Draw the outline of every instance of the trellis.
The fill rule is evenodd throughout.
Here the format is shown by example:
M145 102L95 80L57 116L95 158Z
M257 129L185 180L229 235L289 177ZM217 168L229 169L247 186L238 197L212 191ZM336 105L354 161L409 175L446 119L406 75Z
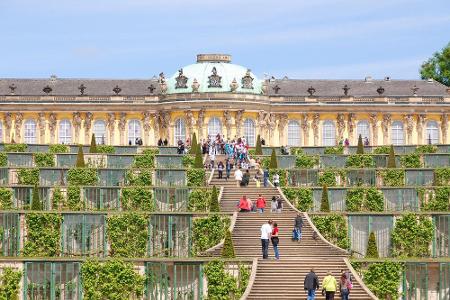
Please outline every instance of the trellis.
M328 197L331 211L345 211L346 207L345 201L346 197L347 189L343 188L329 188L328 191ZM322 194L323 191L322 188L317 188L313 189L313 203L314 201L313 211L320 211L321 202Z
M0 185L5 185L9 184L9 169L7 168L0 168Z
M33 167L33 154L31 153L8 153L7 156L8 162L8 166L13 167Z
M430 168L445 167L450 165L450 154L425 154L423 155L424 165L425 167Z
M104 186L118 186L122 185L125 181L125 169L99 169L98 171L99 181L99 185Z
M316 169L290 169L292 170L288 170L288 185L291 186L317 186L318 178L318 170Z
M0 213L0 250L2 256L15 256L19 255L20 235L20 218L19 214L15 213Z
M376 170L374 169L352 169L346 171L346 177L347 185L350 186L357 186L361 185L370 186L375 186L376 184Z
M188 188L174 188L154 187L154 193L155 203L158 211L187 211L187 205L189 197L189 192L190 192Z
M407 262L405 265L405 270L403 274L403 299L425 300L429 300L428 282L429 278L428 273L428 267L427 263L419 263L415 262L411 263Z
M86 206L88 209L97 210L117 210L121 207L120 200L121 191L119 187L83 187L83 194Z
M67 181L67 174L68 170L66 169L40 169L39 174L40 172L39 177L40 185L49 186L62 186L66 185Z
M449 262L445 262L443 263L439 263L439 300L443 300L450 299L450 264Z
M290 169L295 168L296 160L296 156L286 155L279 155L281 156L277 156L277 160L278 168L281 169Z
M434 215L433 218L433 223L435 228L434 232L433 241L433 257L450 257L450 241L449 237L450 231L450 215Z
M134 155L110 155L110 153L107 157L107 167L110 168L129 168L133 165L134 161Z
M157 168L168 169L178 169L183 167L183 155L156 155L155 158L155 165Z
M419 198L418 191L414 188L380 188L384 196L385 201L385 210L390 211L419 211Z
M186 171L184 170L166 169L156 169L155 172L155 185L158 186L186 186Z
M430 169L429 170L417 169L406 169L405 172L406 185L411 186L429 186L433 185L434 181L434 170Z
M19 187L12 187L13 193L13 199L14 207L18 209L28 209L31 207L32 201L33 187L27 186L21 186ZM50 187L38 187L39 198L43 205L43 209L46 210L50 209Z
M57 154L56 157L56 166L61 168L65 167L66 168L70 168L75 166L77 158L77 155L68 153L69 154Z

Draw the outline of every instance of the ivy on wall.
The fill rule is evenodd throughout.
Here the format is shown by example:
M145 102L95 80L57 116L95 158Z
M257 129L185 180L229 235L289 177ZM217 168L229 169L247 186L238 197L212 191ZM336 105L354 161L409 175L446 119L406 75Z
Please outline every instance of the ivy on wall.
M49 213L31 213L25 215L27 233L24 245L23 252L24 256L33 257L50 257L59 256L61 251L60 246L60 240L61 230L60 230L62 219L61 215Z
M84 209L84 201L82 201L81 196L81 188L78 186L68 186L67 189L67 200L66 204L68 209L73 210L80 210Z
M415 153L409 153L411 154L404 155L400 157L400 163L403 168L422 168L422 164L421 159L419 154Z
M13 193L11 188L0 187L0 209L4 210L9 209L11 209L13 206Z
M436 153L438 149L437 146L433 145L420 145L415 149L415 153L421 154L430 153Z
M366 154L355 154L347 157L346 166L346 167L355 168L370 168L375 167L375 162L373 156Z
M4 151L7 152L26 152L28 147L26 144L5 144L4 147Z
M382 192L373 187L367 188L359 187L347 190L346 199L346 204L347 210L352 212L363 211L376 211L380 212L384 210L384 197Z
M316 167L319 163L319 156L317 155L311 156L313 155L307 155L302 152L298 153L298 151L297 150L296 159L296 167L299 168L303 168L310 169Z
M88 260L83 263L81 267L81 273L83 280L83 298L95 300L107 299L112 300L133 299L142 297L145 287L145 277L136 272L132 263L116 259L114 259L101 263L95 260Z
M141 169L139 170L128 170L125 175L125 179L128 185L135 186L151 186L152 184L152 178L153 174L151 169Z
M139 168L154 168L155 164L155 155L159 153L159 149L145 149L142 153L141 155L136 155L134 158L134 167Z
M67 175L67 181L69 185L74 185L89 186L94 185L98 183L98 179L97 170L92 168L72 168L68 170Z
M16 271L10 267L2 268L2 272L0 275L0 299L5 300L12 300L19 299L20 283L22 276L22 271Z
M430 245L433 235L433 225L431 220L426 216L417 216L412 213L407 213L396 220L392 234L393 256L398 257L426 257L430 255Z
M379 171L379 173L382 177L384 186L389 186L393 187L394 186L404 186L405 184L405 171L402 169L395 169L389 168L391 169L387 169Z
M107 229L110 246L110 256L115 257L125 257L129 258L138 257L142 257L146 255L148 235L147 225L148 227L148 219L146 215L144 215L133 213L127 213L125 214L107 216Z
M420 194L422 210L427 211L450 211L450 186L446 186L444 187L437 187L434 189L434 193L428 191L428 201L425 202L424 195L427 192L423 189L419 192Z
M54 154L50 153L35 153L33 154L34 158L34 162L37 168L38 167L54 167L55 165L55 159Z
M195 156L191 155L184 155L182 158L182 163L183 167L190 168L192 168L194 164L195 158Z
M376 154L389 154L390 150L390 146L379 146L374 149L373 148L373 153Z
M283 193L286 197L298 210L303 211L310 211L313 207L313 193L311 189L309 188L295 188L283 187L282 190Z
M339 145L339 146L332 147L328 147L324 149L324 154L335 154L340 155L338 154L343 154L344 150L344 146Z
M0 167L6 167L8 162L7 155L6 153L0 153Z
M135 187L127 187L122 189L122 210L134 210L155 211L155 205L151 188L147 188L140 186Z
M212 192L212 190L208 189L194 189L189 193L188 202L188 210L194 212L208 212L210 208Z
M115 147L111 145L96 145L96 153L110 154L114 154L115 152Z
M382 262L371 263L367 270L363 271L363 281L372 292L380 299L398 299L399 295L399 289L401 282L402 274L404 267L402 263L387 261Z
M339 176L339 171L337 170L323 170L319 175L318 181L318 185L322 186L326 185L328 187L332 187L337 185L337 182L336 177Z
M350 245L350 242L347 236L348 229L347 228L347 223L345 219L342 215L334 214L328 214L330 215L322 216L316 215L311 217L312 221L316 227L325 239L343 249L348 249Z
M441 168L436 168L434 171L435 185L438 186L446 185L450 185L450 167L445 167Z
M269 172L269 177L271 182L273 183L273 175L277 174L279 175L279 179L280 185L281 187L286 186L287 186L287 180L288 176L287 174L287 170L283 169L270 169Z
M26 185L37 185L39 182L39 169L37 168L32 168L30 169L19 169L17 173L18 177L18 180L19 184Z
M70 151L70 147L66 145L60 144L53 144L49 145L49 153L55 154L60 153L68 153Z
M60 188L61 187L55 187L53 190L52 196L51 199L52 205L52 209L58 209L65 204L65 198Z
M248 266L242 265L238 265L239 273L236 278L225 270L225 262L220 260L213 260L208 263L205 267L204 271L207 279L208 285L208 299L240 299L244 292L248 284L250 276L250 270Z
M217 214L214 214L207 217L198 218L194 219L193 224L192 234L193 244L193 254L197 255L206 250L220 243L223 238L225 237L225 233L228 229L230 225L230 219L227 217L223 217Z
M188 169L186 170L187 180L187 186L191 187L198 186L204 186L206 181L205 176L206 178L206 173L204 169L198 168L191 168L193 169Z

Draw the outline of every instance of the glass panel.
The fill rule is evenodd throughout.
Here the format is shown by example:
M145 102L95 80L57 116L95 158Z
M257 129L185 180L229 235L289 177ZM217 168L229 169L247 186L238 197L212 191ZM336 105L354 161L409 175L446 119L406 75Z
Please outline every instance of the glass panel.
M8 166L13 167L33 167L33 154L31 153L8 153L7 156L8 162Z
M171 169L171 168L175 169L179 168L183 168L183 156L181 155L156 155L155 158L156 167L158 168L167 169Z
M394 121L391 126L391 141L393 145L404 145L404 136L403 123L400 121Z
M141 138L141 128L140 121L138 120L132 119L134 120L130 120L128 124L128 145L136 145L139 138L140 140Z
M26 120L24 126L24 142L28 144L36 144L37 142L36 122L33 120Z
M175 123L174 132L174 144L177 145L179 141L184 142L186 141L186 130L185 121L182 119L177 119Z
M208 136L212 138L214 138L217 134L221 134L222 132L222 125L220 119L216 117L213 117L209 120L208 125Z
M19 219L19 214L13 213L2 213L0 216L0 226L2 234L0 241L0 252L1 256L17 256L19 249L20 226Z
M426 168L435 168L439 167L450 166L450 154L424 154L423 156L424 160L424 164Z
M322 138L322 142L323 146L335 146L336 144L336 137L335 126L333 121L326 121L323 123Z
M95 134L96 143L99 144L105 144L106 142L106 123L102 120L98 120L94 122L93 131L94 136Z
M316 169L293 169L288 171L288 176L289 186L317 186L318 174L318 170Z
M434 178L434 174L433 170L414 170L408 169L410 170L405 170L406 184L406 185L413 186L432 186L433 184Z
M300 126L299 122L292 120L288 122L288 146L300 146L301 132Z
M186 171L184 170L180 170L159 169L155 170L155 185L158 186L186 186Z
M99 185L106 186L118 186L122 185L125 181L125 169L100 169L99 171L98 169L99 179Z
M417 190L414 188L381 188L380 190L382 191L385 199L385 210L390 211L403 211L407 210L412 211L419 211L419 199Z
M428 269L426 263L405 263L404 291L405 295L405 299L424 300L428 300Z
M364 257L366 253L368 241L369 231L369 216L349 216L349 226L350 234L351 250L355 252L353 256L360 258Z
M98 215L66 214L64 216L62 236L62 240L63 256L72 256L70 257L87 256L104 257L105 253L105 234L104 215Z
M134 161L134 156L132 155L110 155L110 153L107 157L107 167L110 168L129 168L133 165Z
M246 119L244 122L244 136L247 142L250 147L254 147L256 143L255 124L255 122L251 119Z
M426 127L425 143L430 144L438 144L439 142L439 129L438 125L436 121L428 121Z
M443 215L439 216L434 216L435 230L434 245L435 249L434 254L438 257L450 257L450 241L449 237L450 229L450 215Z
M64 144L70 144L72 141L72 133L71 124L69 120L61 120L59 126L59 133L58 131L59 139L59 143Z

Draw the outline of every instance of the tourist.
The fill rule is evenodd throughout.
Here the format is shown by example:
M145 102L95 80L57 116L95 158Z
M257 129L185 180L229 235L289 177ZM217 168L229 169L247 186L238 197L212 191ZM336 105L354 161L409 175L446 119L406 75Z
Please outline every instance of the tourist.
M166 137L163 142L164 147L165 146L168 146L168 141Z
M215 153L213 152L209 154L210 161L211 167L211 169L214 169Z
M261 226L261 241L262 249L263 259L268 259L268 254L269 240L271 236L272 230L272 220L269 220L269 221Z
M240 168L236 168L236 169L234 173L234 177L236 181L237 186L238 188L241 184L243 178L243 174Z
M315 294L317 289L319 289L319 280L318 276L314 273L314 268L311 268L310 272L305 276L304 283L304 289L307 293L307 300L314 300L315 298Z
M339 287L341 298L341 300L348 300L349 298L349 294L352 287L352 284L347 276L345 272L344 271L341 275L339 283Z
M275 259L279 260L279 253L278 249L279 239L279 230L277 224L278 223L273 223L273 227L271 235L271 239L274 251Z
M271 203L271 212L276 212L277 210L277 198L274 196L272 196Z
M328 270L327 275L323 280L322 285L322 287L325 292L326 300L334 300L334 296L337 289L337 283L336 279L332 276L331 271L329 271Z
M351 282L352 282L352 279L351 272L347 270L348 271L346 271L342 269L340 271L341 274L345 274L347 279Z
M157 141L159 142L157 143L159 147L162 147L163 146L163 142L161 138ZM130 142L131 144L131 141Z
M369 142L368 137L365 137L364 144L365 147L369 146Z
M259 196L256 201L256 206L257 210L261 213L263 213L266 205L266 201L264 197L260 194L259 195Z
M239 212L250 212L251 210L252 204L251 200L247 198L248 197L244 195L239 201L237 207L239 210Z
M223 175L224 165L222 161L221 160L218 164L217 169L218 167L218 178L221 179L223 178Z
M269 174L269 170L266 168L263 173L263 179L264 187L268 187Z
M226 179L227 181L230 177L231 170L232 166L232 164L230 160L231 159L227 159L225 165L226 175Z
M302 229L303 223L302 214L300 213L298 213L294 221L294 241L296 241L300 242L302 234Z
M276 211L277 213L281 213L283 208L283 202L280 196L277 196L276 199Z
M249 170L246 170L246 171L243 176L242 182L242 186L246 187L246 185L247 187L250 181L250 174Z
M264 146L265 146L265 140L263 137L261 140L261 145Z
M273 184L276 188L277 187L279 186L279 182L280 178L278 174L279 173L275 173L273 176L272 181L273 179Z

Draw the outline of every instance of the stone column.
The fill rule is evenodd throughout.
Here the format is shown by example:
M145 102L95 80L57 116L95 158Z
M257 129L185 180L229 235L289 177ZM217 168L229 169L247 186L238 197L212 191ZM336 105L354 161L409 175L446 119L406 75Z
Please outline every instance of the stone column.
M378 144L378 117L377 113L373 113L369 115L369 122L371 126L372 132L372 140L373 140L371 144L374 146L377 146Z
M151 121L152 115L149 111L145 111L144 113L143 111L143 116L142 120L143 124L143 142L145 146L148 146L149 144L149 138L151 127ZM156 138L156 133L155 136Z
M114 140L115 122L115 113L111 112L107 114L107 120L106 124L108 129L109 134L109 138L108 140L110 145L114 145Z
M152 114L151 115L152 121L154 133L155 145L158 145L158 140L160 139L160 135L159 118L159 113L158 111ZM147 141L146 143L147 137L144 142L145 142L145 145L147 145Z
M226 136L223 138L227 139L231 138L232 119L231 112L227 110L225 110L223 114L223 118L225 127L226 129Z
M268 113L267 130L268 131L269 145L271 145L275 143L274 138L274 134L277 123L276 121L276 117L274 113Z
M39 143L44 144L45 142L45 138L46 122L46 118L45 113L41 112L39 113L38 114L38 118L39 136Z
M314 139L314 146L318 146L319 140L319 127L320 117L319 113L314 113L312 122L312 126Z
M383 134L383 144L386 145L390 144L389 135L390 137L389 131L390 133L391 119L391 114L389 113L385 113L384 115L383 113L382 121L381 125Z
M15 142L19 143L24 141L22 141L21 131L23 119L23 114L19 112L15 114L15 120L14 124L15 128Z
M90 131L92 126L93 114L94 113L88 112L85 115L84 125L85 131L85 144L89 144L91 139L91 136ZM80 126L78 127L81 127L81 122L80 120Z
M279 114L278 115L278 123L279 141L279 146L284 145L285 139L285 128L288 122L288 115L285 113L281 113Z
M120 138L120 142L119 140L120 145L125 145L124 139L125 135L126 123L126 113L122 112L120 114L118 125L119 132ZM144 137L145 139L145 136Z
M416 127L417 133L417 144L421 145L424 144L424 140L423 130L425 123L426 118L425 114L418 114L417 117L417 123Z
M236 136L238 139L241 135L241 132L243 116L244 110L240 110L236 111L235 121L236 125ZM231 138L233 138L232 136Z
M74 112L73 115L73 119L74 135L74 142L76 143L80 143L80 138L79 138L81 126L82 121L81 114L78 112ZM89 143L89 139L88 137L85 141L86 144Z
M49 125L48 123L50 134L50 143L55 143L55 139L57 126L57 118L56 114L52 112L49 116Z
M205 112L204 110L205 109L201 109L198 113L197 125L198 129L198 134L197 141L200 142L204 137L205 139L204 130Z
M5 141L6 143L10 143L11 142L11 138L12 120L12 115L10 112L6 112L4 117L5 123Z
M343 141L345 126L345 118L343 113L338 113L337 116L337 140L338 144L342 139Z
M347 117L347 124L348 138L351 144L352 143L354 142L354 134L356 114L354 113L349 113Z
M404 118L406 125L407 140L407 144L409 145L413 144L412 137L412 135L414 127L414 119L412 114L406 114L408 115L404 115Z
M303 133L303 137L302 142L303 140L303 146L308 146L309 144L309 132L310 126L307 113L303 113L301 117L301 126Z
M443 113L440 118L441 124L442 139L442 143L445 144L447 143L448 123L448 115L447 113Z

